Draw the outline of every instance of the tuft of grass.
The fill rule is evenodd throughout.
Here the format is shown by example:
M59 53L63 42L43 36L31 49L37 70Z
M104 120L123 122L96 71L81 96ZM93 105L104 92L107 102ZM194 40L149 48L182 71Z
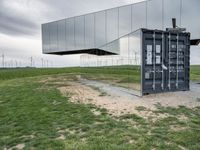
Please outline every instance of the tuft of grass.
M191 80L196 82L200 82L200 65L192 65L190 68L190 78Z

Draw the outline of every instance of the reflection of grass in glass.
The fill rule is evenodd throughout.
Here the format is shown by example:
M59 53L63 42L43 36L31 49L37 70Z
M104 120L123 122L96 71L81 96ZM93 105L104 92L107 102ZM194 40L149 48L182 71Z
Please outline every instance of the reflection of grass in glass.
M76 79L76 75L82 75L82 78L85 78L91 80L95 80L100 81L119 86L134 89L140 89L135 87L139 87L140 83L140 73L139 66L112 66L110 67L94 67L82 68L78 67L68 68L46 68L38 69L34 68L4 69L0 69L0 82L4 80L19 78L27 77L31 77L35 76L44 75L70 74L74 74L73 78L74 76Z
M104 67L82 68L78 67L64 68L40 68L42 69L36 68L29 68L9 69L0 69L0 81L5 80L18 78L29 77L45 75L68 74L67 73L78 75L81 74L87 75L89 77L94 77L98 75L100 76L97 78L109 78L106 80L112 79L114 79L113 78L118 80L123 78L124 77L129 76L130 80L126 79L132 83L135 82L139 83L140 81L140 66L112 66L110 67ZM192 65L190 69L190 79L194 81L200 81L200 65Z
M200 82L200 65L192 65L190 68L190 76L191 80Z
M110 67L102 67L96 68L98 67L88 68L83 68L84 72L84 74L82 74L82 78L85 78L91 80L95 80L104 82L118 86L119 86L136 90L140 90L140 67L138 66L114 66Z

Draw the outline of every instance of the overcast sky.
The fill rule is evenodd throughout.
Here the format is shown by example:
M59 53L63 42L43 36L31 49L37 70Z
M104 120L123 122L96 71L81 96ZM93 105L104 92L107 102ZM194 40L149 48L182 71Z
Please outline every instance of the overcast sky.
M11 61L17 61L27 65L30 64L30 57L32 56L36 63L41 65L41 58L48 60L56 66L75 66L79 65L79 56L71 55L73 56L56 56L44 55L42 54L41 35L41 24L44 23L69 17L78 15L97 11L128 4L135 2L142 1L140 0L84 0L0 0L0 55L5 54L5 61L11 63ZM199 48L197 48L191 53L194 59L193 63L197 63L200 57Z

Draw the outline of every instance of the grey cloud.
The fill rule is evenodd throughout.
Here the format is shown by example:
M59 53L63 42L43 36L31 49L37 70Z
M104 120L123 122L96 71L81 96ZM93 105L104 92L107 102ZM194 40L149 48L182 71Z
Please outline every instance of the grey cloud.
M31 2L31 0L27 0L26 2L27 8L35 8L35 10L31 10L19 12L14 9L8 5L4 5L6 4L4 2L7 0L1 0L0 3L0 33L1 33L13 36L22 36L27 35L32 36L36 35L40 33L40 29L42 21L43 20L50 18L51 18L53 13L55 17L59 15L59 12L57 12L57 8L54 6L50 7L47 2L45 2L37 0ZM40 6L40 4L44 6L45 7ZM12 3L12 1L9 2ZM24 14L21 13L24 12ZM38 12L37 13L37 14L34 13Z
M4 34L13 35L26 35L28 34L33 35L36 29L38 29L38 28L37 24L30 19L28 18L24 18L18 13L13 10L12 10L8 8L4 5L3 1L0 2L1 7L0 12L0 32Z
M5 13L0 12L1 13L0 18L1 18L0 27L0 32L5 34L14 35L33 35L36 31L38 28L37 24L36 24L33 22L32 21L21 18L16 18L9 15Z
M99 1L95 0L91 1L92 0L86 0L82 1L78 0L56 0L58 1L52 0L42 0L44 1L36 0L27 0L26 4L28 8L29 7L36 7L38 10L38 15L39 13L38 19L32 18L31 17L33 12L26 12L31 14L22 14L14 10L8 6L3 3L8 0L1 0L0 3L0 33L17 36L31 35L30 36L40 33L40 24L47 22L65 18L69 17L83 14L101 10L117 6L126 4L125 2L121 1L109 0L111 1L103 0ZM40 4L43 6L45 7L41 7ZM12 1L9 2L12 3Z
M57 0L55 3L55 0L43 0L43 4L44 3L55 10L56 10L57 14L53 14L55 15L51 18L49 18L54 20L48 20L51 21L57 20L70 17L77 16L102 10L111 8L127 4L125 1L107 0L100 0L102 1L96 0L81 0L83 1L77 0Z

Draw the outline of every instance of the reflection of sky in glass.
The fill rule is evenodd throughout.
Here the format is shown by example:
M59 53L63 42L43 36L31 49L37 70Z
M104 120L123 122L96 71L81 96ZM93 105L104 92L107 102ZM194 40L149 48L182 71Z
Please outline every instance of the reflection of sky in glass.
M123 56L128 56L129 54L129 40L128 36L126 36L119 39L119 43L120 47L119 45L120 49L120 55Z
M107 10L89 14L80 16L78 17L72 18L67 19L63 22L55 22L43 25L43 46L44 52L57 52L57 51L82 49L99 48L111 42L111 44L107 45L106 49L112 52L121 50L121 55L126 56L128 52L127 43L128 43L126 38L122 38L118 43L112 43L114 41L125 35L126 35L139 28L160 29L164 29L171 26L171 20L174 16L177 20L177 25L182 27L186 27L188 32L191 32L191 38L200 38L200 20L196 18L198 18L200 7L200 0L151 0L147 2L142 2L117 8ZM132 45L137 45L137 40L130 40L129 42L135 43Z
M65 29L66 31L65 24L65 20L62 20L58 22L58 50L61 51L65 51L66 49L66 45L65 47L66 42L66 38L65 37L66 33Z
M70 18L72 19L67 19L66 22L66 41L67 45L66 43L66 49L69 50L69 49L73 50L75 47L75 38L74 33L75 29L74 26L75 22L74 18Z

